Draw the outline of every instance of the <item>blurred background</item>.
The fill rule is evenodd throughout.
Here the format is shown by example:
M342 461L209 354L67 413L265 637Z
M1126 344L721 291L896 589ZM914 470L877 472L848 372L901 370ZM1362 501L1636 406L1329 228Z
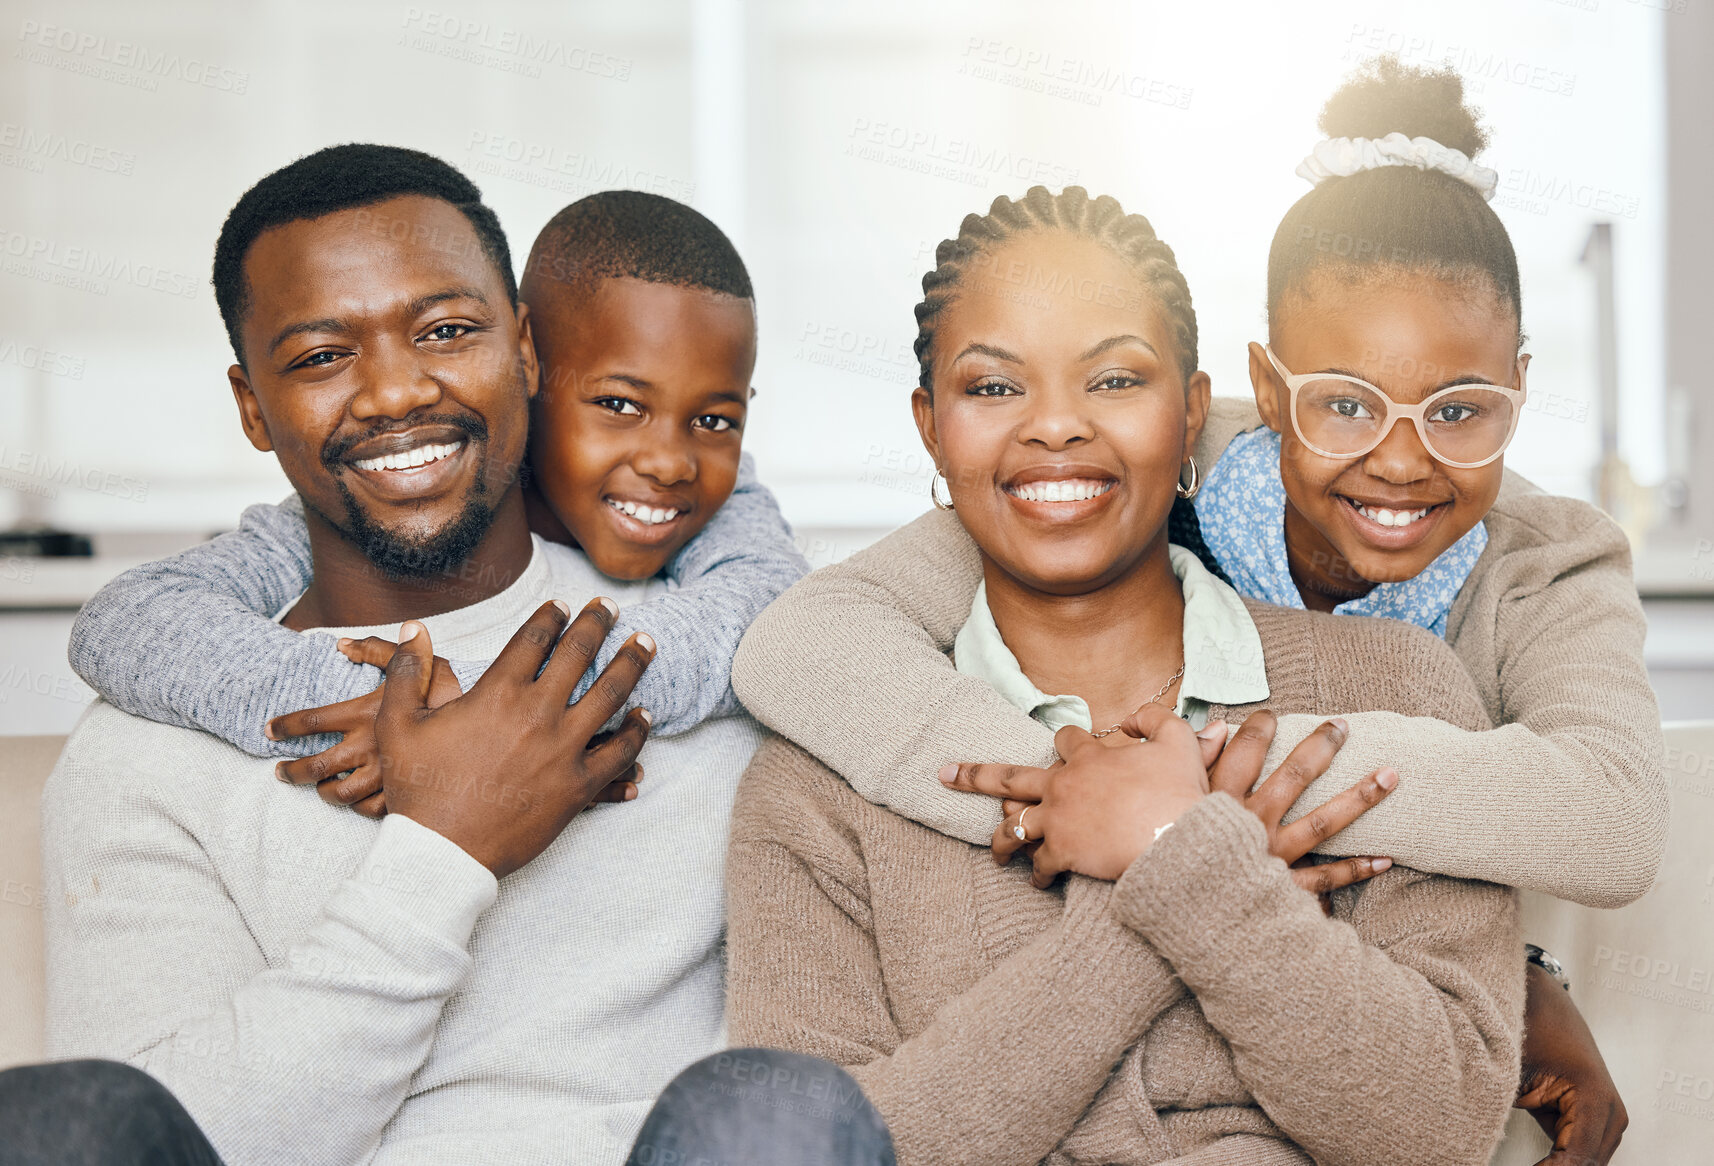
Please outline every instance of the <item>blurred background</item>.
M757 284L762 346L747 442L817 566L840 558L928 507L929 465L909 420L914 306L936 242L998 194L1079 183L1148 216L1177 251L1195 297L1215 393L1248 395L1244 343L1262 337L1265 257L1275 223L1307 186L1292 171L1318 139L1317 110L1347 71L1377 53L1459 68L1493 135L1485 161L1501 174L1496 204L1520 252L1531 366L1529 407L1507 463L1548 489L1601 501L1632 533L1651 623L1650 661L1669 720L1714 711L1714 436L1714 383L1701 347L1714 314L1714 4L1709 0L1466 0L1321 3L939 3L712 0L404 4L339 1L5 0L0 38L0 530L13 532L0 559L0 734L65 732L90 698L63 659L74 609L115 571L232 527L244 505L287 492L275 463L242 440L224 375L231 360L207 278L215 237L231 203L262 174L331 142L376 140L429 150L471 174L508 229L517 258L556 209L598 188L647 189L697 205L734 238Z

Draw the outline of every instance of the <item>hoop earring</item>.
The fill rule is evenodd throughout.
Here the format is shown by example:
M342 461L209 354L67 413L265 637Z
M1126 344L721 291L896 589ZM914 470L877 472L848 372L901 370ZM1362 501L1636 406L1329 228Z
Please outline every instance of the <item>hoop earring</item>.
M950 493L950 484L947 485L947 501L943 503L940 499L937 487L938 482L944 481L944 474L937 468L930 482L930 494L931 500L937 509L945 511L951 511L955 509Z
M1188 487L1183 483L1181 474L1180 480L1176 487L1176 493L1179 498L1188 500L1194 498L1200 488L1201 482L1199 469L1192 454L1187 460L1190 468L1191 478Z

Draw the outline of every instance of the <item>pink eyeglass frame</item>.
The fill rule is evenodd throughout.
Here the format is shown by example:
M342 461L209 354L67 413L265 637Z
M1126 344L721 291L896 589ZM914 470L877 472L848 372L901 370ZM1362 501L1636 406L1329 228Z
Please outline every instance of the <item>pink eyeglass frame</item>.
M1352 460L1370 453L1385 440L1399 419L1408 419L1413 423L1423 447L1438 461L1455 468L1478 468L1489 464L1503 455L1514 437L1527 397L1524 368L1519 368L1519 387L1484 384L1460 384L1438 391L1414 405L1397 402L1378 387L1359 378L1333 373L1291 374L1268 346L1264 346L1264 352L1289 391L1288 407L1294 432L1301 443L1318 455L1334 460ZM1375 439L1357 452L1335 453L1322 449L1307 438L1298 423L1296 412L1297 394L1304 384L1323 380L1343 381L1365 388L1387 403L1387 413ZM1489 389L1503 393L1513 400L1514 408L1510 426L1499 448L1486 458L1473 462L1458 462L1442 457L1428 437L1424 420L1431 406L1443 399L1473 388Z

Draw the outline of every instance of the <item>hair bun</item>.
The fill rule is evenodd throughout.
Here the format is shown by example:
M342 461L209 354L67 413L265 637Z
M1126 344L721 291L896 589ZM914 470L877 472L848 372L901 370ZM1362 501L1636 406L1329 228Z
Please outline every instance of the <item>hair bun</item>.
M1488 143L1488 134L1477 120L1478 112L1465 103L1462 77L1451 66L1436 70L1404 65L1395 54L1369 60L1347 79L1324 105L1317 125L1329 138L1381 138L1394 131L1409 137L1427 137L1474 159Z

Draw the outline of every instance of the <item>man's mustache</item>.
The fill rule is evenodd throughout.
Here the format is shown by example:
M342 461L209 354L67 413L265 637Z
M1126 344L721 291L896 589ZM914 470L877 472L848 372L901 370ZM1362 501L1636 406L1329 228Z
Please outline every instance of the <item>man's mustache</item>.
M335 434L324 444L320 456L324 466L334 470L341 468L345 458L351 449L364 442L393 433L404 432L424 425L442 425L459 429L472 442L486 441L489 433L486 423L478 416L466 414L436 414L413 415L401 420L377 426L361 433Z

